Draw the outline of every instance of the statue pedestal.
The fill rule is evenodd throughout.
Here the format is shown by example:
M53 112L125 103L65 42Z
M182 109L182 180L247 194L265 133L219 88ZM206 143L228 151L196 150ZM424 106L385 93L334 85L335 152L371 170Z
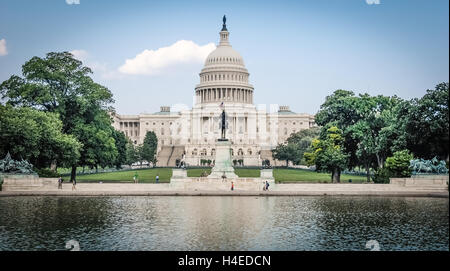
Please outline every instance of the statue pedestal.
M234 172L234 168L232 167L231 154L231 142L227 140L217 140L216 143L216 149L215 164L211 171L211 174L207 177L217 178L221 178L225 174L226 178L239 178Z

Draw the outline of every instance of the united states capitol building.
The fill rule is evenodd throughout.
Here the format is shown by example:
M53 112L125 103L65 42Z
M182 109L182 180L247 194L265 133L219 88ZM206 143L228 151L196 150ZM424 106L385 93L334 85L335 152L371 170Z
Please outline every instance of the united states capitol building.
M200 81L195 88L195 103L192 109L172 113L169 106L161 106L161 111L151 114L127 115L113 114L113 125L115 129L122 131L136 144L141 144L147 131L154 131L158 138L157 166L175 166L177 159L184 157L186 163L191 166L201 165L202 160L214 160L216 141L220 136L221 131L219 125L222 109L226 111L227 121L226 138L232 142L231 153L234 162L238 161L245 166L260 166L263 160L269 160L272 165L277 164L273 159L271 150L288 138L291 133L314 126L314 115L291 112L288 106L280 106L268 111L266 106L257 106L253 104L255 90L249 80L249 73L245 66L242 56L233 49L229 41L229 33L224 16L224 21L220 36L220 41L216 49L209 54L199 75Z

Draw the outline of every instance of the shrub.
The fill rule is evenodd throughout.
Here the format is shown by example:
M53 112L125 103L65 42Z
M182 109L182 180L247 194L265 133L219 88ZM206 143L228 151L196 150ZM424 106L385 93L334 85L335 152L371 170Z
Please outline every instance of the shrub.
M43 168L45 169L37 169L35 170L39 176L39 177L48 178L57 178L61 176L62 175L57 172L49 169Z
M413 158L413 155L407 150L401 150L403 151L399 151L395 152L393 156L386 159L385 168L389 171L389 175L392 177L410 177L412 172L412 170L410 167L410 162Z
M382 168L380 169L379 169L374 173L372 177L372 181L375 183L389 183L390 173L386 168Z

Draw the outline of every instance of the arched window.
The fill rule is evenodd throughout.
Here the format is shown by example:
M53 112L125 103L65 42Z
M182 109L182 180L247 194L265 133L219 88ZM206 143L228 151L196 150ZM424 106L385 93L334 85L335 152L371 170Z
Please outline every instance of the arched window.
M195 156L197 155L197 149L196 148L192 151L192 155Z
M238 151L238 156L242 156L243 154L243 150L240 148Z
M207 154L207 150L205 149L203 149L201 153L202 156L206 156Z
M252 155L252 150L249 148L247 151L248 155Z
M284 135L287 135L287 128L284 128Z
M215 150L214 147L211 151L211 156L215 156Z
M161 135L164 135L164 128L161 128Z

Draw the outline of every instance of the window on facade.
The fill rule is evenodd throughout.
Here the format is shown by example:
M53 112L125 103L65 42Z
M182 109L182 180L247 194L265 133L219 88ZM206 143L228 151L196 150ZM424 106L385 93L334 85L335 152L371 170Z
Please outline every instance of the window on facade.
M243 155L243 150L241 149L238 150L238 155L241 156Z
M247 155L252 155L252 150L250 149L248 149L247 153L249 154Z
M202 156L206 156L207 154L207 150L205 149L203 149L201 153Z
M164 129L162 127L161 131L161 135L164 135Z
M197 155L197 149L195 149L192 151L192 155Z

